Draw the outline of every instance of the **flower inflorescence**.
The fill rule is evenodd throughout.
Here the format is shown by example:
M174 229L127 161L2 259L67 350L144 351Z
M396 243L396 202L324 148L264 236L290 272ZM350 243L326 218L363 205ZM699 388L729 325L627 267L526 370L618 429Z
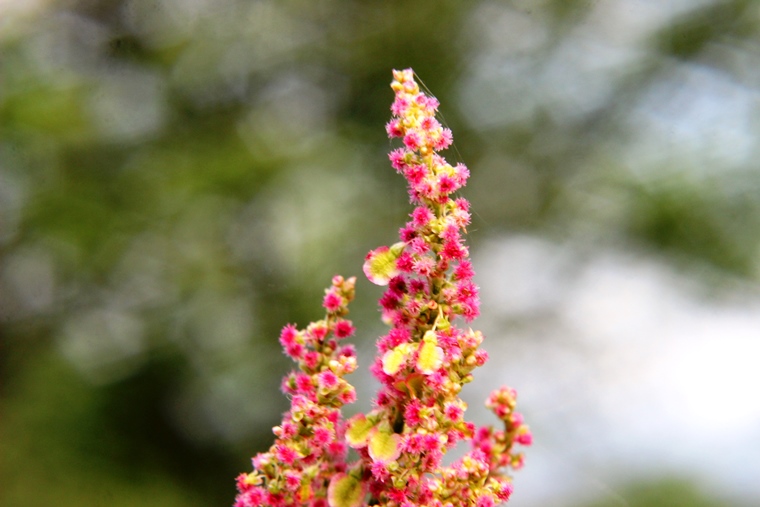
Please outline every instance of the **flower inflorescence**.
M531 445L532 436L521 415L515 411L516 392L505 386L491 393L486 404L503 423L503 428L477 427L463 418L467 405L459 396L463 386L472 380L472 371L487 360L481 332L457 327L459 316L468 323L479 314L479 297L463 236L470 221L469 202L451 195L466 184L470 171L462 164L450 165L438 152L450 146L453 134L435 119L439 101L421 92L411 69L394 71L392 119L385 128L391 138L401 138L403 146L390 152L391 165L407 179L411 202L415 205L397 243L370 251L362 269L371 282L388 287L379 301L383 319L391 329L377 341L378 355L369 369L381 383L372 411L342 421L339 407L354 400L356 392L342 377L357 368L353 348L337 343L354 332L351 322L344 318L354 293L354 280L335 277L322 302L328 316L300 331L290 324L283 329L280 340L286 353L298 363L301 371L285 377L282 389L291 396L292 406L274 432L277 438L271 449L253 458L254 471L238 476L238 494L235 507L270 506L358 507L365 505L396 507L428 506L435 507L489 507L507 501L513 489L507 471L523 465L523 455L513 449L516 444ZM471 449L460 459L446 466L442 457L461 441L470 441ZM347 463L347 446L355 449L358 459Z

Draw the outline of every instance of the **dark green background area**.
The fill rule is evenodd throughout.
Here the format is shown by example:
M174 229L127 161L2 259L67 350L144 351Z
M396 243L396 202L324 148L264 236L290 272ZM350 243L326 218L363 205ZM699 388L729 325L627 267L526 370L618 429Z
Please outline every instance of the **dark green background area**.
M541 68L577 39L578 29L601 6L595 1L271 1L227 0L215 2L71 0L28 9L9 7L0 29L0 504L7 507L173 505L187 507L231 504L235 475L250 468L250 457L268 446L287 401L279 392L279 379L290 366L276 344L280 327L291 321L302 326L319 317L322 291L334 273L360 277L352 315L361 329L355 340L367 348L379 326L375 302L381 292L361 277L361 262L368 249L392 242L409 209L404 185L387 163L391 68L412 67L438 99L457 146L446 155L469 166L474 176L464 194L473 204L470 245L502 233L529 233L563 240L584 233L594 246L623 245L663 258L716 292L737 281L758 282L759 173L751 164L700 173L721 160L664 157L659 178L643 179L631 174L614 149L634 142L640 127L632 114L651 89L673 85L671 70L678 65L693 65L730 78L753 90L759 83L738 61L757 65L758 7L751 1L712 1L669 18L636 47L644 55L635 66L595 77L610 80L609 93L576 114L561 116L551 102L540 102L527 117L480 126L465 106L469 79L504 50L524 69ZM719 505L688 480L661 478L646 484L619 485L619 502L585 505ZM546 33L540 44L521 49L522 37L480 31L483 12L515 13ZM502 78L505 86L533 94L532 73ZM755 136L760 123L746 125Z

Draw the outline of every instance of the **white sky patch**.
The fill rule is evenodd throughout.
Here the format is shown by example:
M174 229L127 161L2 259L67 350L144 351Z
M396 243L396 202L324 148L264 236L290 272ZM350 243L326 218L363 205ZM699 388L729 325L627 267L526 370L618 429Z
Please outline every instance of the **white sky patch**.
M688 166L691 173L708 175L729 168L741 168L752 162L756 152L756 119L760 110L760 95L756 89L738 83L729 76L710 68L689 64L675 67L669 78L660 82L646 94L630 116L628 124L636 133L632 141L623 148L625 160L633 172L644 178L655 177L661 173L663 164L679 159L681 166Z
M534 432L537 450L528 449L526 468L517 473L515 507L572 503L571 498L615 495L613 484L665 473L712 478L704 483L718 494L741 494L760 499L760 488L749 472L760 468L760 399L755 391L760 384L760 294L750 290L719 299L701 298L694 289L698 285L657 262L628 252L600 251L584 256L576 246L558 245L532 236L495 239L473 255L483 296L482 317L474 324L484 331L491 360L476 377L476 389L491 389L503 383L518 388L519 404ZM561 470L573 480L556 481Z
M473 51L470 66L462 82L460 97L461 108L473 128L486 129L529 121L539 114L548 113L557 123L577 121L608 100L619 79L623 79L642 68L653 57L652 36L678 16L709 3L705 1L686 0L663 3L655 0L628 1L624 0L596 0L587 11L579 9L573 24L558 42L547 29L547 13L543 2L483 2L473 10L470 21L471 29L462 31Z

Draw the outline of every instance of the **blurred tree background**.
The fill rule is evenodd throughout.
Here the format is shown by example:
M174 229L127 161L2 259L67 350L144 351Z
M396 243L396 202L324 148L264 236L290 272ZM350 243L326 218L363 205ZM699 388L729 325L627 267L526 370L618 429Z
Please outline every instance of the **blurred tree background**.
M474 251L491 236L519 233L584 244L593 250L613 246L665 260L711 295L760 282L759 130L760 94L760 4L749 0L589 0L437 1L97 0L1 0L0 13L0 504L9 507L108 505L210 506L232 503L235 474L250 469L249 457L270 445L271 429L287 406L278 380L291 367L276 343L280 326L292 321L302 325L319 316L322 291L334 273L358 276L365 251L393 240L408 210L405 188L387 163L391 68L413 67L440 103L458 149L448 156L466 163L474 174L465 193L476 211L470 239ZM643 485L634 477L612 503L590 497L588 505L716 505L689 481L656 478ZM353 315L360 328L356 341L370 351L377 328L376 288L360 279Z

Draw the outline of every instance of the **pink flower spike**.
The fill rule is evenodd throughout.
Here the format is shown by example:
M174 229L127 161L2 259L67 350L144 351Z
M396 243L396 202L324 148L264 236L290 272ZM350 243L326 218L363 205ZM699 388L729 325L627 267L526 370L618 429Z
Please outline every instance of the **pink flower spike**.
M522 466L525 457L514 448L532 443L533 436L516 407L516 392L506 386L491 393L486 404L502 425L477 427L465 419L466 404L459 396L463 386L473 380L473 370L485 363L488 354L482 349L483 333L460 327L462 318L468 322L478 315L480 302L465 237L470 220L469 202L452 195L465 185L471 173L464 164L451 165L440 153L453 144L453 135L437 118L438 99L422 91L411 68L393 71L391 117L385 128L398 147L389 154L390 166L405 178L413 210L399 231L399 242L371 250L361 268L371 283L387 286L380 298L380 317L390 329L377 340L377 354L368 369L381 384L369 410L345 420L340 409L356 399L356 390L344 377L358 369L356 351L342 340L355 332L352 322L345 319L355 291L355 278L333 277L321 300L325 316L300 329L287 324L278 337L285 352L297 362L297 368L284 378L281 386L291 403L280 424L274 427L275 444L252 460L254 471L238 476L234 507L359 507L389 505L397 507L493 507L509 498L512 491L510 472ZM472 449L456 462L444 461L445 455L463 441Z

